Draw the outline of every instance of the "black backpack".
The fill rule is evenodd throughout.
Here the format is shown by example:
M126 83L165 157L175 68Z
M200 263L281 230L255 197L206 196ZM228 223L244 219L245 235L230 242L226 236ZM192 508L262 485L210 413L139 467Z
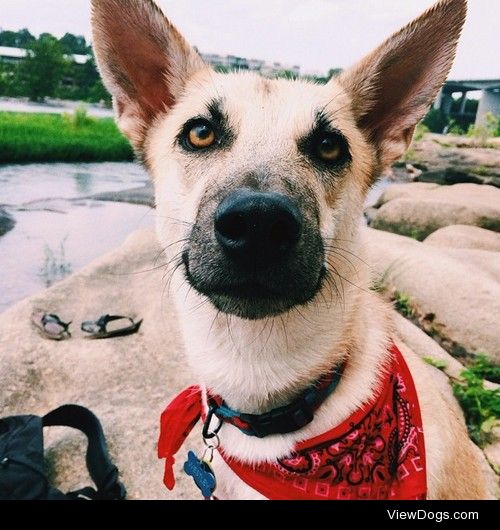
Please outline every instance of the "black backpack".
M12 416L0 419L0 500L66 500L71 499L94 500L123 500L126 496L126 489L118 479L118 469L110 459L102 427L98 419L89 409L76 405L63 405L42 417L31 415ZM88 438L86 461L89 473L97 488L88 487L65 494L49 484L45 473L43 439L43 427L56 425L73 427L82 431Z

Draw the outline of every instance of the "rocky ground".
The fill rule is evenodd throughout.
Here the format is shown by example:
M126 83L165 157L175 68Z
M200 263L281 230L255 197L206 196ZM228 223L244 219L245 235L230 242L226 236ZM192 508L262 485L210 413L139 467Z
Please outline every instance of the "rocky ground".
M14 306L0 316L0 414L43 413L65 402L80 403L93 409L102 420L110 442L111 450L132 498L199 498L191 483L178 473L178 488L170 494L162 486L162 465L155 456L159 414L172 395L193 381L183 358L176 317L166 289L161 251L152 231L135 232L124 245L51 288ZM363 229L377 289L389 299L404 295L408 319L394 312L397 333L402 341L418 354L442 363L444 374L435 368L436 384L451 393L447 376L455 380L460 378L465 365L481 351L498 363L500 359L500 335L498 325L500 310L500 190L490 184L463 183L447 186L426 182L391 185L366 216L371 226ZM475 154L472 147L438 147L434 135L424 139L429 148L418 144L421 168L396 166L394 172L404 172L407 180L450 167L472 167L479 160L500 166L500 150L490 148ZM82 438L69 429L52 428L47 431L47 445L57 481L65 490L85 486ZM125 314L145 318L139 334L110 340L94 341L83 338L78 322L106 313ZM38 309L59 314L63 319L72 320L74 333L70 341L54 342L42 338L30 324L30 314ZM499 442L494 437L484 451L484 469L493 494L498 484L493 468L500 468ZM120 200L153 204L151 187L94 198ZM444 156L451 149L466 157L460 160ZM187 447L197 446L200 440L194 435ZM179 455L178 464L183 462L185 451ZM486 382L486 388L496 388L495 384Z

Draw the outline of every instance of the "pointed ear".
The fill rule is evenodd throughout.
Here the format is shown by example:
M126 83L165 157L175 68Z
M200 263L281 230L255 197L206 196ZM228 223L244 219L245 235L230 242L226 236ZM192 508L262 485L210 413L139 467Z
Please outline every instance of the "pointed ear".
M376 146L380 165L384 167L401 157L411 141L415 126L423 117L447 77L455 55L457 44L466 15L467 5L466 0L442 0L387 40L352 68L344 73L337 79L352 98L352 107L358 127L363 130L369 140Z
M141 151L147 128L158 114L166 111L174 105L188 79L199 70L207 67L194 49L190 47L176 29L166 18L158 6L151 0L92 0L92 15L93 43L99 69L105 85L112 95L118 124L123 133L128 137L137 151Z

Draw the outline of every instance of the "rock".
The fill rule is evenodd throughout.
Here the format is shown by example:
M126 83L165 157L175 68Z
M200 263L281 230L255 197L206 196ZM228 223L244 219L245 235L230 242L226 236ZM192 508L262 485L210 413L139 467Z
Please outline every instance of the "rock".
M446 367L442 370L450 377L459 379L461 372L465 369L462 363L453 357L440 346L427 334L398 313L394 310L393 319L396 333L407 346L414 352L422 358L428 358L445 363ZM457 411L462 415L461 407L457 407Z
M162 484L163 463L156 458L156 447L160 414L173 395L194 381L184 361L175 314L164 288L167 278L159 257L161 253L153 231L146 230L131 235L123 246L47 290L19 303L0 315L0 416L28 413L43 414L64 403L76 403L89 407L101 420L110 445L110 449L131 498L151 499L180 498L200 498L196 489L180 470L187 452L183 449L177 459L177 488L170 494ZM56 483L65 491L88 485L89 480L84 469L84 438L71 429L57 428L45 429L49 460L58 476ZM140 332L130 336L97 341L87 340L79 330L79 322L96 318L105 313L137 316L144 319ZM71 339L57 342L42 338L29 323L33 309L55 312L64 319L73 321ZM187 445L193 448L200 441L199 431Z
M424 240L425 244L441 247L448 247L466 249L484 250L494 252L500 252L500 234L492 231L473 226L463 225L452 225L440 229L434 232Z
M124 202L141 205L149 206L153 208L155 207L154 189L152 183L147 183L146 185L130 189L118 191L104 192L92 195L88 198L96 200L116 202Z
M426 333L407 319L394 310L392 316L395 332L409 348L423 359L427 358L446 364L442 371L450 378L456 380L461 379L461 373L466 369L463 364L453 357ZM500 385L489 381L485 381L485 387L493 390L500 387ZM461 409L457 403L457 410L462 414Z
M439 389L442 395L446 395L446 400L453 408L453 412L464 421L463 411L453 396L452 389L448 377L456 379L460 378L460 374L464 368L462 364L452 357L421 330L396 312L393 312L394 332L403 344L423 359L428 358L446 363L446 368L442 371L436 367L432 373L433 382ZM499 498L500 493L498 489L498 478L494 470L494 466L487 453L482 451L474 445L475 450L483 472L489 494L493 498ZM496 432L493 438L495 442L489 446L492 452L498 449L497 442L500 438ZM485 381L485 387L492 389L498 388L499 385Z
M498 232L500 232L500 190L489 186L482 186L475 184L458 184L451 186L440 186L428 183L412 183L406 184L392 185L384 191L375 206L379 210L369 212L368 222L371 227L413 237L419 240L423 240L430 234L440 228L450 225L463 224L477 226Z
M497 177L494 183L498 183L500 176L500 138L491 138L487 140L488 148L475 138L469 138L462 136L431 134L425 134L423 138L413 143L405 158L405 163L410 162L416 167L425 171L430 168L434 171L440 171L445 172L448 167L450 172L459 172L479 177L485 183L491 177ZM428 168L419 167L423 162Z
M480 269L477 265L476 251L461 249L459 258L437 247L421 243L409 238L381 231L365 228L363 234L368 254L368 262L372 264L377 275L382 278L390 290L408 295L420 318L425 319L430 331L434 333L446 350L457 356L483 352L496 362L500 362L500 342L498 338L498 316L500 312L500 269L495 272L493 266L485 265Z
M489 463L495 471L496 473L500 475L500 427L496 427L493 431L492 436L494 441L486 446L484 450L485 455Z
M414 181L419 182L435 183L441 185L449 185L461 183L470 183L481 184L483 183L480 177L466 172L457 170L453 168L447 168L443 171L434 171L424 172L414 177Z
M60 283L16 305L0 315L0 416L27 413L42 414L64 403L79 403L92 409L102 421L112 454L131 498L152 499L199 499L199 492L180 470L188 448L200 448L200 433L195 431L177 457L176 471L177 487L169 493L162 484L163 464L155 457L159 415L174 394L194 381L183 356L176 315L166 292L160 285L165 286L165 269L159 261L160 249L152 230L144 230L131 235L122 247L99 259ZM84 463L85 441L83 436L71 429L55 427L44 430L49 467L55 485L66 491L90 484ZM108 312L136 316L144 319L140 332L132 336L96 341L85 339L79 331L79 322ZM59 343L42 338L28 322L34 309L56 312L63 318L73 321L71 339ZM421 331L408 333L408 329L399 334L421 355L437 356L438 347L430 348ZM451 393L444 375L435 370L436 382L443 392ZM398 331L406 327L397 324ZM400 238L390 234L382 234L394 238Z
M490 494L492 499L500 499L500 494L499 479L497 474L492 468L491 463L486 455L486 452L481 451L481 449L474 445L477 455L481 462L482 466L483 475L486 480L486 485L487 489Z
M14 226L15 225L15 221L13 217L4 210L5 209L0 208L0 236L4 235L5 234L11 230Z
M376 209L391 201L402 198L425 197L426 192L439 189L439 184L427 183L413 183L409 184L406 183L402 184L392 184L383 191L375 205Z
M458 261L465 263L470 266L476 267L478 271L488 275L495 282L500 283L500 253L481 250L469 249L458 249L446 247L441 247L440 249L442 253Z
M500 188L500 177L492 175L491 176L474 174L473 172L460 171L452 167L449 167L442 170L423 172L414 175L413 180L416 182L435 183L441 185L450 185L462 183L472 183L486 185L491 185Z

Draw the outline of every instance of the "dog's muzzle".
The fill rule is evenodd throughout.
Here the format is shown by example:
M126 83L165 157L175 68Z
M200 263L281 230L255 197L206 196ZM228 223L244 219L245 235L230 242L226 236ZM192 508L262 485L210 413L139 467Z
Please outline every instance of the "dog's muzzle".
M323 263L324 258L323 247L316 216L302 210L294 198L274 191L258 191L247 188L239 188L220 199L200 206L199 216L191 234L190 242L183 255L187 279L198 292L208 297L216 308L223 312L250 319L257 319L284 313L294 306L310 301L319 290L324 272Z

